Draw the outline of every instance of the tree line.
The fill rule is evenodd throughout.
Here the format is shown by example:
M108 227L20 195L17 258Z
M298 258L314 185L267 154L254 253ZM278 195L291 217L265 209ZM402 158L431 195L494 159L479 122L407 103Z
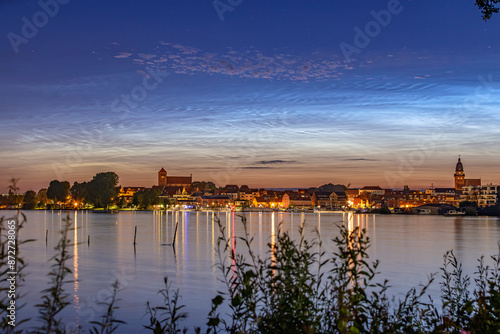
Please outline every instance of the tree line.
M97 173L91 180L80 183L75 181L72 187L69 182L56 180L51 181L48 188L39 189L38 193L32 190L28 190L24 195L19 193L19 189L17 186L18 179L10 179L9 193L7 197L2 197L0 205L9 205L28 209L45 208L58 209L67 208L68 201L72 199L76 205L91 205L96 208L106 208L116 200L120 187L118 187L119 178L117 174L112 172Z
M147 210L156 205L164 205L164 208L174 203L167 198L161 198L161 189L157 188L146 188L135 192L131 201L127 202L124 198L118 196L121 187L118 185L119 181L119 176L113 172L102 172L95 175L91 180L83 182L74 182L72 187L68 181L52 180L47 188L40 189L38 193L32 190L28 190L24 194L20 194L17 185L18 179L11 179L10 183L8 196L0 196L0 207L6 206L30 210L39 208L56 209L79 208L90 206L96 208L108 208L115 205L120 208L129 207ZM217 189L213 182L200 181L196 181L191 184L191 189L202 193L211 192Z

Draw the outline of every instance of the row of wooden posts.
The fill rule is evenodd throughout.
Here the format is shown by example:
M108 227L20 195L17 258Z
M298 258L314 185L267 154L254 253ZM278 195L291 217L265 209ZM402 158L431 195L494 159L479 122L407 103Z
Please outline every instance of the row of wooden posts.
M175 246L176 241L176 237L178 228L178 223L177 221L174 233L173 242L172 244L165 244ZM135 226L134 235L134 240L133 242L134 248L137 243L136 244L137 232L137 226ZM45 235L46 246L48 243L48 230L46 230L46 237ZM88 245L90 245L90 235L88 235Z

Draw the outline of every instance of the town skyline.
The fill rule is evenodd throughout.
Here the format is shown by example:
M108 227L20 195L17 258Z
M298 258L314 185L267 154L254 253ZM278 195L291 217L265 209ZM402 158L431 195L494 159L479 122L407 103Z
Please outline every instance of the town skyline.
M9 194L0 195L0 208L47 209L84 209L147 210L187 209L202 210L208 209L237 210L255 209L278 210L349 210L353 209L376 210L372 213L410 212L421 214L442 214L451 210L456 213L456 208L475 207L467 211L470 216L478 213L477 208L481 209L480 213L490 215L498 212L500 185L491 183L485 185L481 179L468 176L460 155L456 163L453 175L454 183L453 187L434 187L419 189L405 185L403 189L386 188L370 185L359 187L341 184L325 183L320 186L304 188L270 188L256 187L252 188L247 185L229 184L222 186L207 181L193 181L193 175L173 175L162 167L157 173L157 183L151 186L122 186L119 181L119 175L111 171L98 173L91 179L71 184L67 181L55 180L51 181L49 187L41 189L37 192L30 190L23 194L19 192L16 180L11 180ZM460 214L467 214L462 210Z
M219 172L218 176L221 181L229 181L224 183L215 183L214 179L199 177L197 175L181 169L168 169L168 176L174 176L191 174L192 182L213 182L218 187L222 188L229 184L242 185L246 185L251 188L262 189L304 189L318 187L325 184L331 183L344 185L350 188L361 188L365 186L379 186L383 189L403 189L406 185L413 189L417 189L422 190L434 188L450 188L454 186L454 181L452 171L454 167L444 173L446 175L442 183L432 182L423 183L419 185L412 181L412 177L405 177L405 175L419 175L418 167L414 167L413 172L411 169L405 170L401 173L396 172L383 174L381 179L370 182L343 182L336 179L326 179L318 178L319 181L315 184L307 184L299 186L285 183L274 183L278 185L263 185L255 181L255 183L238 181L246 179L241 174L245 173L243 169L237 170L232 174L227 170L223 173ZM158 170L150 173L147 178L143 178L136 182L129 182L123 179L117 170L105 170L97 171L90 175L86 175L79 179L59 179L41 180L39 188L29 185L20 178L12 177L19 180L17 185L22 193L28 190L33 190L37 191L47 187L52 180L64 181L68 181L71 185L75 182L81 183L86 181L99 172L115 171L120 178L119 185L122 187L149 187L158 184L157 174ZM464 161L462 156L462 162L465 166L465 174L467 178L475 177L481 180L483 184L499 184L500 175L495 171L491 174L495 176L490 179L483 178L479 174L475 173L475 167ZM391 181L396 179L404 183L398 184L390 184ZM5 182L5 187L3 193L7 193L9 182ZM439 170L439 175L443 172ZM355 176L350 179L354 180ZM456 161L453 164L455 167Z

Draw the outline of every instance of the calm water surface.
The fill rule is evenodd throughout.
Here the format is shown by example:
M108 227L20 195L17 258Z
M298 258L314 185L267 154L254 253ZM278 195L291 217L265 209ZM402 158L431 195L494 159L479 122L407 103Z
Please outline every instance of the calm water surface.
M142 326L148 321L145 311L146 300L157 306L162 300L157 293L163 286L163 277L168 276L174 287L179 288L189 317L185 324L203 326L210 306L210 301L223 286L218 280L219 274L214 266L217 261L215 250L218 232L214 217L218 215L229 236L242 234L243 230L239 213L187 212L122 212L115 214L84 212L69 212L72 224L78 228L69 234L75 243L70 249L72 256L69 265L72 271L71 282L66 285L72 304L62 313L68 325L78 324L88 329L88 321L97 320L104 308L97 303L109 296L112 282L118 279L122 285L119 296L117 317L128 323L120 327L120 333L146 333ZM300 224L305 222L307 235L311 238L315 236L313 229L318 227L327 250L333 250L331 239L339 234L337 224L346 224L351 228L359 226L367 229L372 245L369 253L372 259L380 259L380 277L389 279L393 296L398 296L427 279L428 274L439 271L445 251L453 249L468 273L473 273L479 256L496 254L500 235L500 222L497 218L384 215L355 215L327 213L245 213L251 235L255 236L254 246L263 255L267 250L267 244L272 241L280 223L297 238ZM22 289L27 306L17 313L18 319L37 316L36 303L40 302L40 291L48 286L49 259L56 254L54 250L67 213L55 211L26 211L27 223L19 236L24 239L33 238L37 240L24 246L22 251L28 264L26 285ZM172 247L164 245L172 242L176 222L179 223L175 253ZM435 283L430 291L436 300L440 287ZM135 225L138 230L135 251L133 244ZM16 212L4 211L0 215L6 217L13 216ZM45 230L48 230L48 245L45 244ZM86 242L90 234L90 245Z

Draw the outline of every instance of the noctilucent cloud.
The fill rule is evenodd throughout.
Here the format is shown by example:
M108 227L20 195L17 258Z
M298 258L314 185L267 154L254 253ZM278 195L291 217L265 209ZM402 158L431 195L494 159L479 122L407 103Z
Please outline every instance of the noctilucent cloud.
M10 177L20 178L21 190L40 189L54 179L82 182L99 172L114 171L120 176L121 186L150 186L156 183L157 172L162 166L172 175L192 175L195 180L213 181L218 184L247 184L252 187L309 187L331 182L355 186L374 185L397 188L407 184L416 189L434 186L452 187L455 162L461 154L467 177L483 179L483 183L500 183L500 15L484 23L474 0L452 1L299 1L289 0L259 1L250 0L184 1L154 0L63 0L13 1L0 2L0 49L0 185L5 192Z

